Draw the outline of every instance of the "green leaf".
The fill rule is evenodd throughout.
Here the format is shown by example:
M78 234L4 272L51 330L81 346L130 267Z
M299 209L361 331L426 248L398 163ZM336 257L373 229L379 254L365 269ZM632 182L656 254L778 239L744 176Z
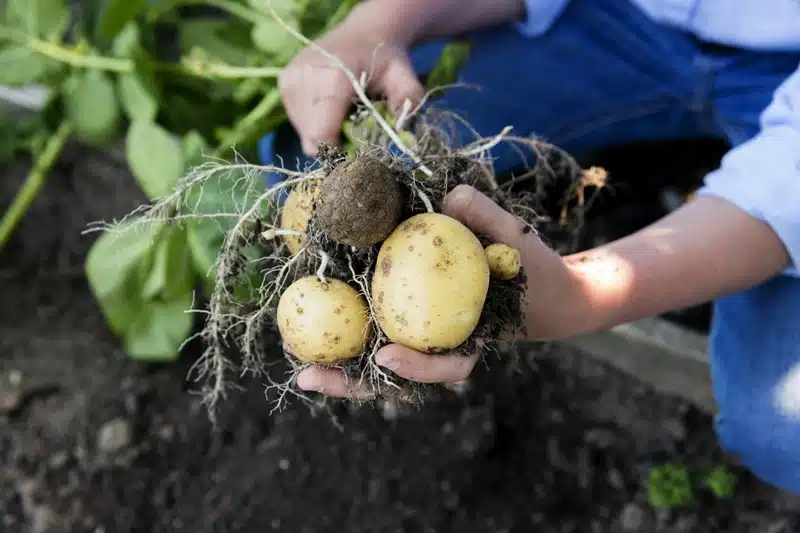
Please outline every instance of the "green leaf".
M12 87L19 87L41 81L55 65L53 61L40 55L36 54L26 47L13 44L9 44L0 48L0 84Z
M98 301L112 331L119 335L123 333L136 315L139 308L138 303L141 298L139 292L140 284L138 274L143 265L149 268L163 225L147 223L135 228L127 225L114 232L105 232L93 243L85 263L85 271L90 288Z
M76 73L74 78L69 80L65 94L65 108L67 116L74 123L77 137L89 144L95 146L104 144L110 140L116 132L120 122L121 114L114 84L109 76L103 72L94 70L89 70Z
M125 58L133 56L140 46L140 30L138 25L134 23L129 23L119 32L113 40L111 46L112 54L116 57L120 57Z
M60 40L69 25L69 8L66 0L6 0L6 24L33 36L40 37L46 40Z
M203 19L199 20L183 20L178 28L181 48L185 55L190 55L193 49L200 49L211 59L219 60L229 64L238 65L245 65L252 54L252 44L249 38L248 31L249 25L211 19Z
M157 92L152 83L147 80L139 73L124 73L119 75L118 82L118 90L120 101L125 112L130 120L141 119L147 121L154 121L158 112L158 97Z
M693 487L688 467L667 463L651 470L648 481L648 497L650 505L656 508L674 508L688 505L693 500Z
M202 135L195 131L191 131L182 138L182 151L187 170L200 165L205 157L211 152L211 148L205 140Z
M162 236L155 253L152 269L142 289L142 296L146 299L154 299L158 297L168 300L175 298L192 290L194 279L185 228L175 226L166 229Z
M267 6L271 7L277 14L283 18L289 16L293 17L296 15L299 5L297 0L248 0L250 7L261 12L269 13L269 10Z
M194 221L187 229L187 239L192 263L195 273L202 278L205 292L209 294L213 291L215 275L214 271L218 254L224 240L224 232L210 220Z
M731 498L734 494L736 489L737 481L736 475L724 466L717 466L710 471L706 476L704 482L705 486L719 499L726 499Z
M177 142L165 129L151 121L135 119L128 131L126 142L126 149L127 157L131 170L145 193L151 200L162 197L172 192L184 174L184 159Z
M148 0L106 0L97 23L97 31L99 36L103 39L110 40L116 37L125 26L148 8Z
M193 301L193 292L189 292L175 299L167 301L159 301L155 300L145 302L137 316L131 323L124 336L125 351L132 357L138 360L149 361L172 361L178 358L180 347L188 338L192 330L195 315L191 312Z
M249 190L246 182L233 175L220 173L213 176L203 184L202 188L196 188L190 191L189 201L197 214L232 214L251 207L255 198L263 191ZM205 279L206 290L213 288L214 272L217 257L226 235L233 227L237 220L237 216L223 217L218 217L192 220L187 230L187 237L193 265L197 274Z
M437 63L427 77L426 83L426 87L431 90L456 83L459 75L460 71L468 61L471 48L470 42L452 42L444 46Z
M135 271L142 260L149 254L153 253L164 224L156 223L146 223L140 220L136 226L129 224L116 228L112 231L105 231L94 242L87 256L85 267L87 277L92 290L96 297L101 298L113 295L123 287L126 281Z
M276 21L272 19L265 19L254 26L252 30L252 39L257 48L281 60L288 61L295 54L303 49L303 44L297 38L292 35ZM294 29L299 29L297 21L287 20L287 24Z

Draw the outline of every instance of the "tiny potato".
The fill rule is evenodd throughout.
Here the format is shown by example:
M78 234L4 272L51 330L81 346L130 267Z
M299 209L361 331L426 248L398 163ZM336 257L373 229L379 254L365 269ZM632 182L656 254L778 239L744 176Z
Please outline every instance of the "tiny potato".
M318 183L310 184L303 183L293 188L285 201L281 214L280 224L282 229L286 229L304 233L308 231L308 224L313 212L314 203L319 193L319 187ZM300 251L305 244L305 236L295 235L284 235L283 238L286 243L289 252L293 255Z
M520 254L518 250L507 245L498 243L487 246L485 251L491 274L493 278L503 280L510 280L514 278L519 274L521 266Z
M456 348L468 339L478 324L488 291L490 275L487 259L482 246L476 236L465 226L455 219L439 213L427 213L414 216L400 224L382 244L378 255L371 291L376 319L384 332L391 341L425 353L438 353Z
M369 333L369 309L365 298L351 286L341 280L328 278L323 282L317 276L307 276L296 281L285 290L278 303L277 314L278 327L283 340L296 358L307 363L322 364L335 364L358 356L364 351Z

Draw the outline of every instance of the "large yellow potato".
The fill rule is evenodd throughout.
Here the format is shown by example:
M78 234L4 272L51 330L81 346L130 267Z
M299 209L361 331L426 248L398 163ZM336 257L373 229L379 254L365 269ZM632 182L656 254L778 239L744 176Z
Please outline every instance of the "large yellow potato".
M313 212L314 202L319 193L319 186L316 181L312 184L308 184L304 183L293 188L285 201L281 214L280 224L282 229L288 229L305 233L308 228L308 224ZM305 237L296 235L286 235L282 237L286 243L287 247L292 255L296 254L305 244Z
M412 217L398 226L383 243L379 252L371 289L376 319L390 341L430 354L458 347L471 335L479 320L488 291L490 275L486 254L478 239L469 229L453 218L437 213L427 213Z
M333 364L356 357L364 351L369 332L369 309L366 300L360 293L343 281L328 277L324 283L315 276L309 276L297 280L284 291L278 304L277 317L280 334L294 356L305 362L320 364Z

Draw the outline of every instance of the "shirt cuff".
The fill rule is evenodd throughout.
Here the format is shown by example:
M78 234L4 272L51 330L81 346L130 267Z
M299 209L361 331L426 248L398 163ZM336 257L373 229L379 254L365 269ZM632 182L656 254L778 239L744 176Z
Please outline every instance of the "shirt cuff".
M707 175L704 186L698 191L698 195L713 195L725 199L771 227L787 249L791 264L783 273L800 278L800 206L800 130L791 124L768 127L750 140L733 149L725 156L719 169Z
M516 23L517 30L523 35L527 37L536 37L546 32L566 7L570 0L525 0L526 13L524 21Z

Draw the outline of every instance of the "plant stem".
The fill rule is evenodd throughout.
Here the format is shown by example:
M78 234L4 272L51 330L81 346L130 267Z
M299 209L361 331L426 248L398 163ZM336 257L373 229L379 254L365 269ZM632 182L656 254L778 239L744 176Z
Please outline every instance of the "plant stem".
M26 177L21 188L0 222L0 250L5 245L16 226L24 216L32 202L38 194L45 181L47 174L64 149L73 131L73 125L68 121L64 121L53 135L49 137L42 152L36 159L33 167Z
M229 13L247 22L254 24L258 24L266 19L264 15L241 4L228 0L181 0L181 4L185 5L198 4L204 4L210 6L216 7Z
M120 73L133 73L136 68L134 61L130 59L109 57L97 55L89 55L49 42L34 38L22 37L0 26L0 39L11 40L27 47L38 54L57 60L76 68L88 68ZM182 63L170 63L156 62L153 66L155 70L188 76L209 79L222 79L277 78L283 70L279 67L254 67L234 66L221 63L204 63L185 59Z
M214 158L222 158L232 148L239 142L247 138L256 128L264 126L264 120L282 103L279 89L273 89L266 93L260 102L246 115L238 122L236 126L216 148L212 156Z
M122 73L129 73L134 71L135 66L133 60L115 58L93 55L85 55L60 46L56 44L32 38L26 41L26 45L35 52L50 58L57 60L75 67L90 68Z

